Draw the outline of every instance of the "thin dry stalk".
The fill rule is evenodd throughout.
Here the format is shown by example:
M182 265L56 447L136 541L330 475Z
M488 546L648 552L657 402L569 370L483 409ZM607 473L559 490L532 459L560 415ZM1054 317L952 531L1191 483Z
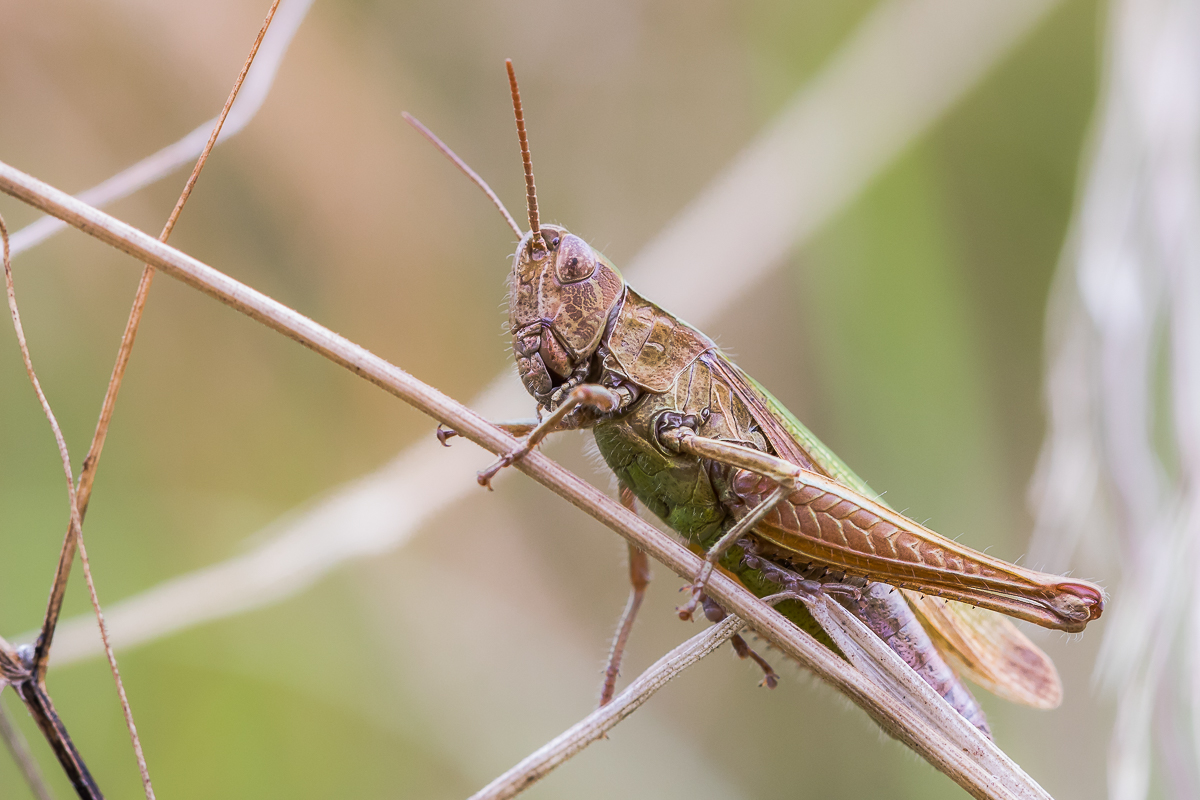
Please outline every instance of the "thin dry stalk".
M86 515L98 462L101 455L119 391L143 314L147 297L155 270L149 265L145 265L122 338L93 439L82 467L79 485L81 517ZM273 0L264 22L239 73L206 143L159 237L164 243L168 240L176 223L217 140L277 10L280 0Z
M611 701L605 704L534 752L470 797L469 800L507 800L518 795L594 742L605 737L606 733L631 714L673 678L718 648L746 625L743 620L730 616L676 647L652 665Z
M2 703L0 703L0 735L31 790L38 800L54 800L49 789L21 731L16 727ZM0 690L4 684L0 681Z
M784 592L762 599L769 606L786 599L799 600L805 604L853 665L930 721L964 749L978 749L978 758L1000 776L1015 772L1024 775L1017 766L993 748L979 748L980 732L957 712L947 706L928 684L923 680L855 616L829 596ZM669 681L739 632L746 624L733 616L728 618L680 645L649 668L608 705L602 703L601 707L530 755L475 794L468 800L506 800L519 794L607 733ZM1031 782L1008 785L1016 796L1031 796L1049 800L1049 796Z
M11 265L8 232L4 220L0 216L0 231L7 299L17 339L27 373L43 411L51 427L60 456L67 485L70 514L68 537L76 541L83 566L90 597L100 628L105 650L116 685L149 800L154 799L132 715L111 645L92 577L88 558L82 539L81 522L69 454L63 435L34 370L16 299ZM55 712L42 680L35 670L14 686L56 750L69 776L75 771L86 779L81 797L99 793L73 746L69 747L70 741Z
M40 768L30 752L26 739L13 722L0 701L0 735L34 795L40 800L51 800L52 796L43 778ZM28 680L30 673L24 667L17 652L7 641L0 637L0 696L8 685Z
M143 271L123 334L116 359L103 401L100 415L88 453L84 460L78 486L80 518L86 516L95 476L115 407L117 398L141 321L155 270L147 264ZM279 5L279 0L274 0L212 131L159 237L160 241L167 241L212 150ZM69 534L64 540L41 633L38 639L35 656L35 668L39 677L44 677L74 555L74 539Z
M155 800L154 794L144 753L112 645L108 630L98 598L81 529L82 523L75 493L72 490L70 498L72 510L72 525L78 545L79 554L91 602L97 618L106 656L116 686L126 725L134 751L145 794L148 800ZM63 450L64 470L69 483L73 481L69 459L64 446ZM48 417L56 429L56 438L61 440L61 434L46 405L45 409Z
M76 549L84 565L86 578L135 753L144 790L148 800L153 800L154 793L145 758L99 605L81 532L82 521L89 503L95 475L115 407L116 401L144 310L155 270L149 265L145 265L122 338L93 439L81 471L78 488L72 497L72 522L61 549L43 626L35 649L34 668L35 681L44 681L51 646ZM168 239L215 144L281 1L273 0L265 19L208 139L159 237L164 242ZM73 484L65 444L49 406L37 382L20 327L9 263L7 231L4 231L5 265L9 301L29 375L36 388L44 410L55 431L69 481Z
M25 704L26 708L51 747L63 770L81 800L102 800L103 795L74 744L44 687L32 680L30 671L22 681L12 683L14 689Z
M876 684L887 688L892 694L937 728L941 734L965 752L971 752L978 763L1004 783L1005 787L1016 796L1050 800L1050 796L1001 750L961 714L949 706L941 696L856 616L829 595L823 594L815 596L797 595L851 663Z
M491 452L499 455L516 449L519 442L472 411L395 366L267 296L40 181L0 162L0 189L161 270L313 350L398 397ZM1007 775L1003 780L978 762L978 754L955 745L919 715L762 602L733 579L714 574L707 591L723 608L746 621L757 633L835 687L864 710L890 734L900 740L977 798L1043 797L1034 787L1016 793L1004 785L1009 779L1027 786L1032 783L1025 775ZM686 579L701 569L702 560L686 548L536 450L513 466L614 530Z

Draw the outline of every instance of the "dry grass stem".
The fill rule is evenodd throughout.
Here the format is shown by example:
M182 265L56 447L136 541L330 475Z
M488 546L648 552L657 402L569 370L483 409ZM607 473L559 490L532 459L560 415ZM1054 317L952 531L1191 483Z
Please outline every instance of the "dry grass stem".
M813 595L785 592L762 599L768 606L786 598L802 601L854 666L886 688L966 751L976 751L981 762L987 762L1003 781L1007 775L1024 774L961 715L946 705L931 687L855 616L826 594ZM517 795L602 737L669 681L729 640L743 628L746 622L731 616L675 648L635 679L624 691L606 703L602 698L601 707L533 753L473 795L468 800L506 800ZM1049 795L1027 779L1022 781L1006 781L1006 786L1016 797L1034 797L1049 800Z
M133 303L122 337L93 438L83 463L77 491L81 521L86 516L96 473L119 392L144 311L155 270L147 264L143 270ZM279 5L279 0L274 0L209 137L159 237L160 241L167 241L217 140ZM44 676L74 555L74 539L68 535L64 542L35 656L35 668L39 677Z
M24 365L44 413L52 429L61 460L67 488L70 511L70 524L66 539L77 547L83 568L89 595L100 630L105 652L116 686L127 728L131 739L147 800L155 800L143 751L102 612L82 535L82 522L68 448L60 427L36 375L21 321L12 274L8 234L4 221L0 217L0 237L3 241L3 262L8 303ZM44 692L44 665L40 671L36 662L30 682ZM61 557L56 571L55 590L66 582L67 570ZM63 551L67 551L70 545L64 544Z
M469 798L469 800L505 800L516 796L594 742L605 737L606 733L631 714L677 675L715 650L745 626L745 621L730 616L681 644L657 661L614 698L531 754Z
M886 688L963 751L972 753L975 759L1005 784L1005 788L1018 797L1049 800L1050 796L1001 750L962 715L953 709L910 667L857 617L827 594L812 597L798 596L852 664L877 684Z
M76 548L83 564L89 591L135 753L144 790L148 800L153 800L154 793L143 751L100 607L81 531L82 521L89 503L95 475L121 384L143 313L154 270L148 264L143 271L107 389L95 433L81 471L78 487L71 495L72 521L60 553L43 626L37 641L34 658L34 681L43 682ZM169 237L229 114L279 5L279 0L274 0L212 131L159 237L162 242ZM5 265L9 302L27 370L56 436L69 482L73 485L65 442L36 378L21 329L12 282L7 235L5 230Z
M7 685L11 686L25 704L27 710L53 750L61 766L82 800L100 800L102 795L55 710L52 702L43 685L39 683L21 655L4 640L0 638L0 692Z
M161 270L313 350L403 400L497 455L517 449L517 440L441 392L420 382L404 371L284 305L140 231L0 162L0 189ZM707 591L722 607L746 621L757 633L836 688L863 709L890 734L900 740L973 795L980 798L1039 797L1032 789L1022 796L1005 787L1006 780L1021 781L1024 776L1014 775L1001 779L978 762L976 753L962 750L904 704L770 608L736 582L722 575L713 575ZM702 567L702 560L680 544L536 450L513 466L614 530L683 577L688 579Z
M4 706L0 702L0 735L35 797L39 800L54 800L49 789L21 731L16 727ZM1 690L4 682L0 682Z

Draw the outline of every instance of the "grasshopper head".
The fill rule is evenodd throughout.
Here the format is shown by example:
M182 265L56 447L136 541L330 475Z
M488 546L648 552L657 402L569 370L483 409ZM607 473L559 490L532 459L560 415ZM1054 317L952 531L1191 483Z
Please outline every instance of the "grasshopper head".
M543 405L548 405L553 392L579 370L584 370L601 341L610 314L624 294L625 284L620 274L606 258L581 239L559 226L542 225L538 233L528 233L523 237L515 255L509 290L510 325L519 374L527 390Z

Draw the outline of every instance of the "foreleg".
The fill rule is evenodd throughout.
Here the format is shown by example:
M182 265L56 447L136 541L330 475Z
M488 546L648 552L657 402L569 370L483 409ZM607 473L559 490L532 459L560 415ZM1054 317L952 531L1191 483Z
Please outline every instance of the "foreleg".
M514 437L519 438L527 435L540 424L538 419L522 419L493 423L498 427ZM436 433L437 438L442 445L449 447L449 440L459 435L457 431L439 424Z
M493 465L478 473L478 480L481 485L491 489L491 479L502 469L510 465L527 454L548 434L556 430L565 417L577 408L583 406L606 413L618 410L627 400L626 394L620 391L594 384L585 384L576 387L570 391L562 402L524 437L520 446L514 450L500 457Z

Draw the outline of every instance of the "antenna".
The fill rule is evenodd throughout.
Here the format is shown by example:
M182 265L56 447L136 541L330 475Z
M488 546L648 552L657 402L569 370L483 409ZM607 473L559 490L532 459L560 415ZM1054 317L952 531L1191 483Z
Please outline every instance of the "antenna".
M536 192L532 167L519 90L511 58L505 60L508 73L515 117L523 159L527 192L527 202L530 230L534 238L540 238Z
M486 194L504 217L509 226L513 229L519 240L524 234L506 208L488 184L440 139L418 120L407 112L402 112L403 118L437 148L444 155L451 161Z

